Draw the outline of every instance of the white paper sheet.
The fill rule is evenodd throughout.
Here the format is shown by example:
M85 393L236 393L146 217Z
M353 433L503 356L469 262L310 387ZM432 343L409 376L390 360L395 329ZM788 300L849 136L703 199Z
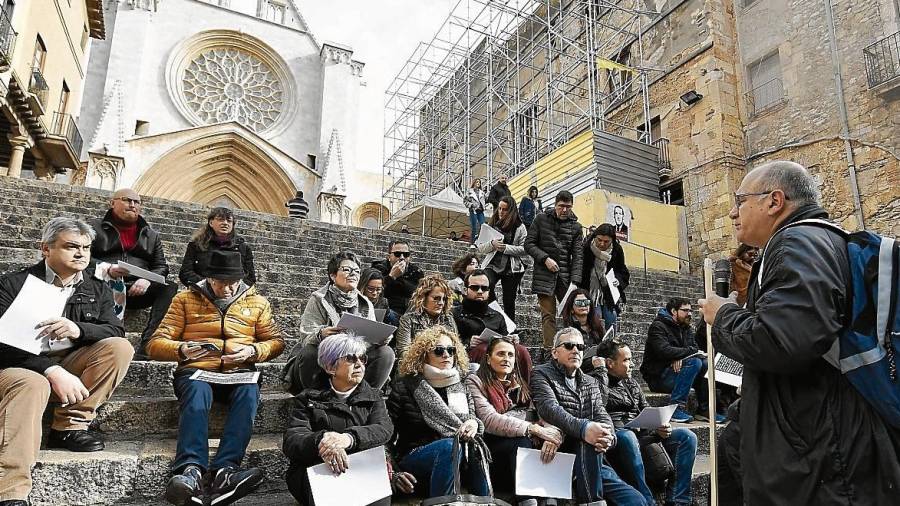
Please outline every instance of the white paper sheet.
M397 327L372 320L348 313L344 313L336 326L352 331L357 335L363 338L366 342L379 345L386 344Z
M607 272L606 277L611 295L614 304L618 303L621 297L620 291L619 290L615 283L617 283L617 278L616 278L613 270L612 269Z
M508 333L513 333L517 327L515 323L509 317L501 307L497 300L495 300L489 304L489 307L500 313L503 316L506 323Z
M388 475L384 447L380 446L375 448L352 454L348 456L349 468L345 473L337 475L333 473L328 465L324 463L307 468L307 472L313 497L318 505L365 506L392 494Z
M475 246L480 246L484 244L488 243L495 239L503 241L503 234L492 227L486 223L483 223L480 230L478 237L475 242Z
M545 464L540 459L540 450L519 448L516 457L516 474L515 479L517 496L530 496L572 499L572 476L575 454L557 453L551 463Z
M118 261L118 267L126 269L130 275L145 279L149 281L161 284L166 284L166 279L162 276L158 274L141 268L123 261Z
M730 358L719 353L716 353L715 360L715 376L716 382L738 387L742 385L743 366L738 362ZM708 372L705 376L708 377Z
M562 299L558 301L557 306L557 317L561 317L562 312L565 304L568 299L573 291L577 289L576 285L570 283L570 284Z
M58 317L63 314L68 294L60 288L45 282L32 275L28 275L23 286L12 303L0 319L0 342L36 355L40 354L42 346L42 339L36 338L42 329L36 328L37 324L52 317Z
M260 371L252 371L229 373L221 373L210 371L198 370L190 376L190 379L202 381L215 384L249 384L258 382Z
M628 428L635 428L655 430L664 425L668 424L677 407L675 404L662 407L645 407L638 416L624 426Z

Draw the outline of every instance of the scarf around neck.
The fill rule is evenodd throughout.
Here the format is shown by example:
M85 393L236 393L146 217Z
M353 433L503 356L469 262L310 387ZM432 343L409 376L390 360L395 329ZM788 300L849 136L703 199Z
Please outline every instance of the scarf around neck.
M594 255L594 264L591 270L589 290L590 290L590 299L596 304L600 304L602 297L602 288L607 285L606 275L608 264L612 257L613 243L610 243L608 250L602 250L596 246L592 239L590 245L591 250Z
M423 375L426 381L434 388L445 388L460 382L460 376L459 371L456 367L449 369L439 369L429 364L424 364L423 371Z
M333 284L330 284L326 292L331 296L332 301L337 308L339 308L339 312L353 311L359 304L359 292L356 288L348 292L343 292Z

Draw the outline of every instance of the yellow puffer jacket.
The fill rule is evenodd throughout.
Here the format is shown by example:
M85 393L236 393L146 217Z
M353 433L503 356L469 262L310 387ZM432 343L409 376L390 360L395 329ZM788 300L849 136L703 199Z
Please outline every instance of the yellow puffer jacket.
M235 353L238 344L254 346L256 353L250 360L255 363L268 361L280 355L284 348L283 334L273 318L270 302L252 287L248 288L235 299L223 315L206 294L196 287L177 293L172 301L167 313L146 347L148 355L154 360L179 362L179 369L188 367L220 372L226 372L236 369L247 368L248 364L227 364L221 360L221 355ZM189 341L215 343L223 352L211 353L199 359L191 361L185 360L179 351L181 344Z

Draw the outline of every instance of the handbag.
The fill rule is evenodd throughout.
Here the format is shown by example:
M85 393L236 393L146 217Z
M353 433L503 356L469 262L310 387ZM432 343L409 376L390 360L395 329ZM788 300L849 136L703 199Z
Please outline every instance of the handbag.
M480 496L460 493L460 448L462 443L459 436L454 436L452 453L452 466L454 474L452 495L429 498L422 502L421 506L480 506L485 505L510 506L507 502L493 497L493 493L488 466L490 459L490 454L481 436L476 436L474 443L470 448L475 452L480 453L480 463L484 468L485 476L488 484L489 496ZM470 459L469 465L473 465Z
M658 488L664 485L666 481L674 476L675 470L671 459L660 441L648 441L640 445L641 455L644 466L646 483L652 488Z

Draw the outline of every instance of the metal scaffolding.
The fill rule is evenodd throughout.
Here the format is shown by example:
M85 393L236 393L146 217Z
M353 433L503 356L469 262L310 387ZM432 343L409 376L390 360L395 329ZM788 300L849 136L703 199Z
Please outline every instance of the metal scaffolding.
M647 65L644 56L644 31L660 14L652 10L655 0L459 0L431 41L419 44L386 91L382 203L395 215L449 186L463 196L473 178L486 178L488 183L501 174L513 177L556 148L587 129L607 131L650 143ZM617 123L609 117L612 112L641 122L643 128Z

